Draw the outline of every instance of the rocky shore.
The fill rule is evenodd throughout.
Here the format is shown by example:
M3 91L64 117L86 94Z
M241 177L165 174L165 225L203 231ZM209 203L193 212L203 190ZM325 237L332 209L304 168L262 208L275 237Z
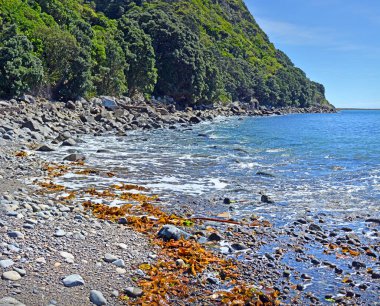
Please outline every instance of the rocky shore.
M132 100L128 98L117 99L109 97L94 98L88 101L83 99L77 101L59 102L53 102L28 96L24 96L21 100L0 101L0 139L29 143L32 142L39 143L57 136L65 132L69 132L73 135L78 134L87 134L96 135L110 133L124 136L128 131L138 129L153 129L166 127L173 128L178 125L196 124L206 120L211 120L218 116L259 116L280 115L292 113L307 113L334 112L334 109L318 107L304 108L294 108L272 109L258 106L257 101L250 104L235 103L225 106L198 106L194 108L175 105L171 100Z
M258 216L252 215L251 220L230 220L228 212L232 202L227 197L211 201L207 199L190 199L175 210L179 220L177 226L159 223L168 216L159 211L148 211L159 216L148 222L152 227L141 232L131 225L133 219L100 217L94 210L85 209L80 196L90 192L93 197L120 197L116 187L106 192L78 190L69 194L66 201L57 201L62 192L51 174L49 183L43 188L36 183L46 177L47 162L37 152L56 150L61 146L74 148L81 140L80 134L100 135L109 134L127 135L128 131L136 129L172 128L194 124L220 116L264 116L303 112L329 112L335 110L315 108L270 110L253 105L234 104L209 109L205 107L180 109L172 104L156 100L145 102L105 97L64 103L41 100L26 96L22 101L0 101L0 159L1 163L0 176L0 305L120 305L132 303L140 296L151 294L138 280L152 280L147 271L161 261L174 260L176 269L182 272L193 269L182 258L183 246L178 245L174 250L163 252L168 246L160 241L183 238L187 241L195 241L197 250L217 265L209 266L205 262L186 283L189 293L185 300L175 295L170 297L170 304L177 305L186 302L192 305L223 305L229 299L244 299L241 292L233 297L222 294L238 283L254 286L259 302L273 306L276 300L284 304L301 305L323 305L329 303L344 305L376 305L376 293L380 291L379 245L369 245L369 241L352 233L349 228L333 229L324 226L324 216L308 212L287 228L276 228ZM335 282L330 295L307 289L314 281L313 269L322 271ZM191 212L197 205L225 207L225 213L201 220L191 220ZM378 235L378 219L370 219L365 215L356 217L368 221L365 236ZM218 265L223 266L227 258L232 259L236 267L232 282ZM63 165L84 160L85 156L74 151ZM78 162L81 173L91 175L105 175ZM291 262L298 262L301 268L296 270ZM264 195L262 202L269 201ZM117 177L117 173L106 174Z

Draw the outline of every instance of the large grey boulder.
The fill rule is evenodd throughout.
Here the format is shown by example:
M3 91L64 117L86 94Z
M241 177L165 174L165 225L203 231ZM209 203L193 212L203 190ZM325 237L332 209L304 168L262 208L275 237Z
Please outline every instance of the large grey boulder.
M172 239L174 240L178 240L182 238L187 239L188 239L192 236L190 234L180 229L173 225L164 225L160 230L158 233L158 237L164 239L162 240L168 241Z
M118 105L116 101L115 102L115 98L107 96L101 96L100 98L102 101L102 106L109 110L114 110L118 108Z

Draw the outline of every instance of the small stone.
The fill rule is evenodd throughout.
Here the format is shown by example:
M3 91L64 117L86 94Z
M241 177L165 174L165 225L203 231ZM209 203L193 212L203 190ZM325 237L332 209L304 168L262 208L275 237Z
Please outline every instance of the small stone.
M372 276L373 279L380 279L380 272L372 272L371 276Z
M116 272L119 274L125 274L126 273L126 269L121 268L117 267L119 268L116 268Z
M235 250L243 250L248 249L248 247L242 243L235 243L230 246Z
M73 287L77 286L84 285L84 281L82 277L81 276L77 274L72 274L74 275L70 275L64 278L62 281L65 287Z
M67 156L62 160L66 161L70 161L74 162L83 161L87 158L84 155L75 153L73 154L71 154Z
M301 275L302 278L307 280L311 280L313 278L307 274L306 275L305 273Z
M309 226L309 230L316 231L322 231L322 229L319 225L312 223L314 224L310 224Z
M366 268L366 264L358 261L353 261L352 263L352 267L358 269L362 268Z
M176 262L175 262L178 267L186 267L186 264L183 259L177 259Z
M1 299L0 300L0 306L24 306L26 305L20 302L14 298L10 297L5 297Z
M68 259L74 260L74 255L73 255L70 253L63 251L61 251L60 254L63 258Z
M22 239L24 238L24 234L20 233L22 232L16 231L10 231L7 233L9 237L14 238Z
M66 235L66 232L64 230L60 229L58 229L54 234L55 237L62 237Z
M231 204L231 200L228 198L224 198L223 203L227 205Z
M263 194L262 196L261 194L261 202L271 204L275 203L274 202L268 195Z
M46 259L44 257L40 257L35 260L38 264L39 263L46 264Z
M113 261L112 264L120 268L124 268L125 267L125 263L124 260L120 259L116 259L118 260Z
M103 295L100 291L95 290L91 290L90 293L90 300L93 304L98 305L106 305L107 303L107 302Z
M130 297L135 298L139 297L143 295L143 291L139 288L133 287L129 287L124 290L124 291L126 295Z
M7 259L5 260L1 260L0 263L0 267L5 269L13 265L14 263L15 262L11 259Z
M37 150L37 151L44 152L50 152L55 151L55 148L52 147L48 145L44 145L40 146Z
M221 234L216 233L212 233L208 238L209 241L220 241L224 239L223 236L219 235Z
M15 271L21 275L23 277L27 274L26 271L26 270L19 268L14 268L14 272Z
M121 249L126 250L128 247L126 244L122 243L118 243L117 246Z
M104 256L103 260L108 263L112 263L117 260L119 259L114 255L109 253L108 253Z
M76 145L76 141L74 139L70 138L68 140L67 138L64 142L63 140L62 146L74 146Z
M166 241L168 241L172 239L177 241L178 240L182 238L187 239L191 237L191 235L186 232L182 230L181 230L173 225L164 225L160 230L158 233L158 237L161 238L162 238Z
M283 276L286 277L290 277L291 276L291 272L289 270L285 270L283 273Z
M2 278L6 280L17 281L21 279L21 275L17 272L15 271L8 271L3 273Z

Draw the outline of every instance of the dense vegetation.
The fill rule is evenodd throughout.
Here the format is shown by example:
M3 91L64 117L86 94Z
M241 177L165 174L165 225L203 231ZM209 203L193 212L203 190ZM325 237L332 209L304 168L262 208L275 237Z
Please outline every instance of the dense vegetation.
M27 92L55 99L65 100L98 95L146 95L169 96L180 102L197 103L220 101L248 101L255 97L263 104L277 106L303 106L326 104L323 86L308 79L303 71L295 67L284 53L276 49L248 11L242 0L106 0L0 0L0 97L15 97Z

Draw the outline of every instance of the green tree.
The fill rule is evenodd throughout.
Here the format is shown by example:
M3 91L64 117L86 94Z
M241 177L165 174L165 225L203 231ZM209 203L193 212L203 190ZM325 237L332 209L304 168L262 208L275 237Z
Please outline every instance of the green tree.
M125 71L128 80L129 94L132 96L138 93L152 94L157 81L157 70L155 67L155 53L153 48L151 39L139 26L137 22L129 20L125 15L119 22L119 27L122 33L125 46L125 50L126 60L128 64L128 67Z
M7 28L2 27L0 35L0 96L5 97L11 97L18 96L24 93L36 90L43 78L43 67L41 62L33 53L33 47L27 37L22 35L18 35L14 25Z

